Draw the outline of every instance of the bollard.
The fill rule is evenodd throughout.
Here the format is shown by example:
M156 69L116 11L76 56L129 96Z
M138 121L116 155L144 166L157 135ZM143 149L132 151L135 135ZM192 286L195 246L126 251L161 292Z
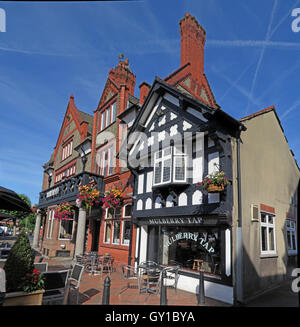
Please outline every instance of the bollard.
M167 289L165 285L164 284L164 280L166 276L166 272L164 269L162 272L161 286L160 293L160 305L167 305Z
M199 286L198 301L198 305L203 304L205 303L205 299L204 282L204 269L201 268L200 270L199 279Z
M102 304L105 305L109 305L110 299L110 286L111 282L109 276L107 276L104 281L103 295L102 300Z

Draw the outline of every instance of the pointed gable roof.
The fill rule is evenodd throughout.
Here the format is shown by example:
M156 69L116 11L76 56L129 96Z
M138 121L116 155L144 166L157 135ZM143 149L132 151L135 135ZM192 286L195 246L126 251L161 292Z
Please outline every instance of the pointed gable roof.
M54 149L54 157L55 159L60 144L63 138L64 132L65 129L68 124L70 116L70 114L73 119L77 129L79 132L81 137L81 141L83 141L88 135L88 131L91 134L93 122L93 117L90 115L79 110L76 106L74 100L74 95L72 94L71 93L67 107L61 127L57 141Z

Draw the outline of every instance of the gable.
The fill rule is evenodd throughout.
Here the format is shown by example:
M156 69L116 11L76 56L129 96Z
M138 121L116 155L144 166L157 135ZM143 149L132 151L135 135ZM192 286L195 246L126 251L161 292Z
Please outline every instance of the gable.
M79 136L79 140L81 143L86 136L86 131L84 128L83 120L82 119L79 111L75 105L74 101L74 97L75 96L71 95L68 104L64 117L62 124L56 144L54 154L54 162L56 158L59 151L60 145L73 134L72 132L78 131Z
M144 126L144 130L137 136L129 155L136 157L138 154L143 157L148 155L149 150L154 151L158 149L160 143L164 146L170 145L170 142L177 142L184 139L182 137L191 137L196 132L200 132L207 129L207 121L199 111L199 115L195 115L198 111L189 107L183 109L178 99L167 93L165 95L159 98L156 104L149 113Z
M110 100L114 96L118 93L119 89L115 82L108 78L107 80L103 91L98 105L98 108L101 107Z

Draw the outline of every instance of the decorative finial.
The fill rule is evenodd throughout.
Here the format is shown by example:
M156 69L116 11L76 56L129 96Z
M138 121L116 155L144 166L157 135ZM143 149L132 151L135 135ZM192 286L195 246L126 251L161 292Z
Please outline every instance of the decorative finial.
M118 57L121 61L124 57L124 53L122 53L118 55Z

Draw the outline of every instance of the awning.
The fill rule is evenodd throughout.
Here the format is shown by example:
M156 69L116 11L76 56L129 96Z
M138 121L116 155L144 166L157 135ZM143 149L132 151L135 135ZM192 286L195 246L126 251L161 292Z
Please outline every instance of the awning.
M32 213L32 212L31 208L27 205L27 203L18 196L18 194L13 191L0 186L0 209L8 210L13 211L21 211L28 212Z

